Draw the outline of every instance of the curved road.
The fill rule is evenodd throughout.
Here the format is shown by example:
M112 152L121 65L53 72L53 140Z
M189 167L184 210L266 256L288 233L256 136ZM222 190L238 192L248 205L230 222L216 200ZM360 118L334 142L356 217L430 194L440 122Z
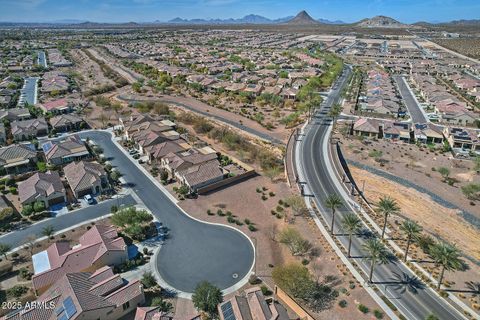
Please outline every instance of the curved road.
M250 240L242 233L232 228L226 226L203 223L190 217L153 183L111 139L111 134L103 131L80 132L82 138L89 137L103 148L105 156L114 158L109 161L122 173L126 183L130 184L132 188L145 205L162 222L170 229L170 237L161 248L156 261L160 275L170 286L180 291L191 293L199 282L206 280L216 285L223 290L234 285L249 274L254 262L254 249Z

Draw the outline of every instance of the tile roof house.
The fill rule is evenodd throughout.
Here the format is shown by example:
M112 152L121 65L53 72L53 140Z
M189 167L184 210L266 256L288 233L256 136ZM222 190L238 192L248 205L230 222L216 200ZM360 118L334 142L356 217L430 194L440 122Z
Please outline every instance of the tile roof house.
M6 147L0 148L0 168L4 169L8 173L21 173L35 168L35 165L38 160L38 154L33 144L17 144L15 145L11 145Z
M57 99L59 100L55 100L39 104L39 108L45 113L49 112L52 113L56 114L63 113L67 113L72 111L72 104L68 101L65 99Z
M5 119L11 122L15 121L24 120L31 118L31 115L28 109L29 108L12 108L8 109L0 110L0 120L4 120Z
M54 204L66 202L66 196L65 189L58 173L59 172L47 172L45 173L37 172L29 178L24 181L19 183L18 188L19 198L22 205L30 204L39 201L44 202L46 208Z
M217 154L214 152L207 153L203 153L198 149L191 148L190 150L181 152L174 153L170 153L163 157L161 161L161 167L165 168L173 177L177 171L182 171L194 165L197 165L206 162L214 160L218 158Z
M218 311L220 316L220 320L251 320L255 319L270 320L286 320L290 319L286 310L282 305L274 301L267 303L265 297L259 287L255 287L245 290L244 296L235 296L228 300L218 305Z
M93 272L68 273L63 276L36 300L37 303L53 307L34 308L24 309L16 311L0 319L4 320L73 320L80 319L117 320L135 310L135 308L145 302L143 287L139 281L128 282L119 275L115 275L110 267L104 267Z
M67 241L61 241L50 245L47 249L32 256L34 272L32 279L33 287L37 294L41 294L62 277L68 273L93 271L105 266L109 266L118 265L124 263L128 258L127 246L123 238L119 237L115 227L106 225L94 225L94 226L80 237L79 244L71 248Z
M72 114L63 114L56 116L52 117L49 121L52 128L58 132L66 132L70 131L79 130L81 126L82 123L84 122L83 119L76 115Z
M193 165L183 170L179 170L175 173L180 182L185 185L188 186L191 192L196 192L200 188L219 181L223 180L224 176L224 173L220 166L219 160L215 159L209 161Z
M148 155L150 163L154 162L158 162L169 153L175 153L187 150L190 146L182 139L174 141L166 141L144 148L145 153Z
M101 164L94 162L78 161L80 162L72 162L65 166L63 170L64 170L65 177L74 194L77 199L88 194L97 194L108 188L108 180L106 172Z
M54 165L60 165L69 163L73 161L78 161L90 158L91 156L84 142L77 135L73 135L68 137L61 141L49 141L43 144L42 146L47 162Z
M47 121L43 118L38 118L36 119L25 120L13 121L11 124L11 129L13 137L15 141L20 141L29 140L36 137L46 136L49 133Z

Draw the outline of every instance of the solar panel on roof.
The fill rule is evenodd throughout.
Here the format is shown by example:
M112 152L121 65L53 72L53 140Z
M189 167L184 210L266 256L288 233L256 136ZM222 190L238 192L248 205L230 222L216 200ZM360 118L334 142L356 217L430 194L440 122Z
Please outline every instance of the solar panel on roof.
M64 312L59 319L58 317L58 320L69 320L69 318L67 318L67 316Z
M55 312L58 318L58 315L64 311L64 307L63 306L59 306L61 307L57 308Z
M233 312L233 308L232 307L231 302L227 301L229 302L227 302L221 306L221 310L224 318L226 320L236 320L236 318Z
M65 310L65 313L67 317L66 319L68 320L69 319L74 315L75 315L77 311L76 308L75 304L74 304L72 299L69 295L63 302L63 306Z

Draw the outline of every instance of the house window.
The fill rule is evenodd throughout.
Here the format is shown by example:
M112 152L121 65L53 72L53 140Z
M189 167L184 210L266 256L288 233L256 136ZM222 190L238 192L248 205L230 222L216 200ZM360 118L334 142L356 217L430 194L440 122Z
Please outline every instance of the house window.
M130 305L129 301L125 302L122 306L123 310L125 310L129 309Z

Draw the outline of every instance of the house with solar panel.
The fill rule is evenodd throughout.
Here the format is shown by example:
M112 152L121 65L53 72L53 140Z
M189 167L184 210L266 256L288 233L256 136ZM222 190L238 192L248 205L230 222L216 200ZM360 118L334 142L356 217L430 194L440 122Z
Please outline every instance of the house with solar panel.
M34 274L32 278L33 287L37 295L43 293L54 283L63 277L66 273L93 271L108 265L109 266L119 265L128 261L128 253L126 244L123 238L119 237L115 227L104 225L95 225L79 239L79 244L71 248L68 242L64 241L60 241L53 244L45 250L38 253L32 256Z
M35 304L42 307L20 309L1 318L3 320L24 320L28 319L59 320L89 319L94 320L117 320L130 313L145 302L143 287L140 280L129 282L114 273L111 267L107 266L92 272L66 273L36 300Z
M268 302L259 287L254 287L249 289L245 290L244 295L240 296L235 296L228 300L218 305L218 310L221 320L248 320L253 319L286 320L290 320L286 308L271 299Z
M84 142L76 135L72 135L60 141L49 141L43 144L42 146L47 162L52 165L62 165L67 164L74 161L78 161L91 158L91 155Z

